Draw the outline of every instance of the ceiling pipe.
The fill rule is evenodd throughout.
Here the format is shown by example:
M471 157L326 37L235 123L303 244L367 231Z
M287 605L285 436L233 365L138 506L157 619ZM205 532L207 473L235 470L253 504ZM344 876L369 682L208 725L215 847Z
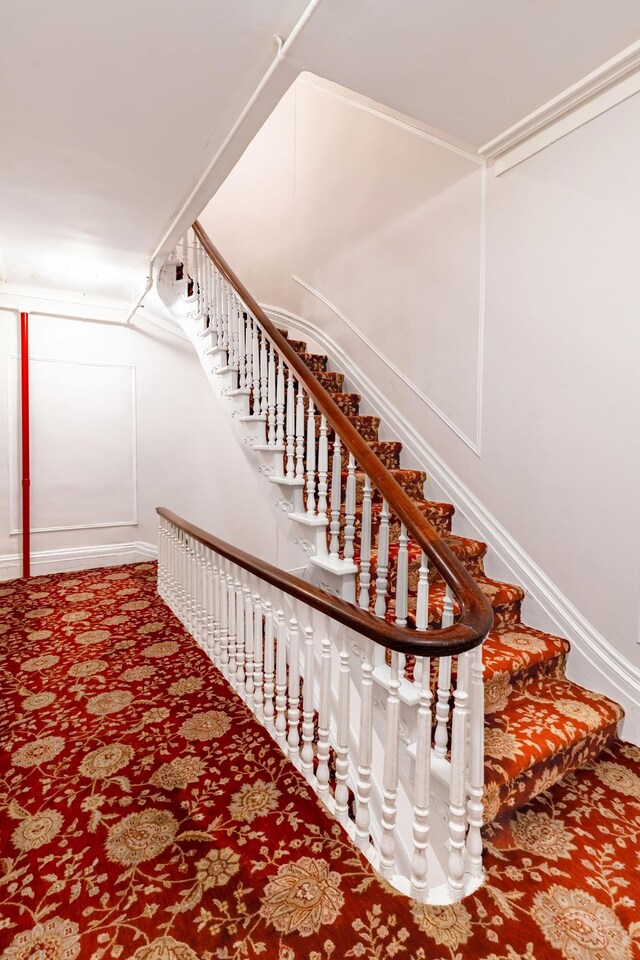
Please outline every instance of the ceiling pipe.
M322 0L311 0L284 43L279 36L273 36L278 46L276 56L215 154L178 212L150 257L145 287L126 318L125 323L130 323L152 287L155 262L179 222L205 183L264 89L315 12Z

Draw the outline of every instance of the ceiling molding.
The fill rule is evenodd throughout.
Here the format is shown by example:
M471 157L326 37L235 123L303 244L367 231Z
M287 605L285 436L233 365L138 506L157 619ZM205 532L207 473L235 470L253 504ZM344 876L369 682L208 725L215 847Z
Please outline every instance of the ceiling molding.
M629 97L640 91L640 41L637 41L530 114L478 149L479 155L486 160L495 162L495 173L499 175Z

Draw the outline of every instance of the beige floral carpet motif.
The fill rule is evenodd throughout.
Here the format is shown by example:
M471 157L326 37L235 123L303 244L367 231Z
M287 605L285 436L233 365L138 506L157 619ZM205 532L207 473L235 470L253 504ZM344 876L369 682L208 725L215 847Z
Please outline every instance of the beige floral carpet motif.
M410 960L640 960L640 748L617 741L594 760L515 813L486 829L486 886L454 907L415 905L383 884L316 800L315 796L157 595L152 563L0 584L1 761L0 960L249 960L344 960L357 957ZM493 756L516 754L509 729L497 728L489 742ZM585 709L574 721L590 723Z

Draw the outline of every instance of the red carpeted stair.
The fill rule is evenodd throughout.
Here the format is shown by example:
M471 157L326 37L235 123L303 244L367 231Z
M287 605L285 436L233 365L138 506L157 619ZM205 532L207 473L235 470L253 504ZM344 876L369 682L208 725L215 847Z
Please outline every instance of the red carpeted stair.
M491 580L483 571L487 544L451 533L454 506L425 500L425 472L401 467L402 443L378 439L379 417L360 414L360 395L347 391L349 381L343 372L328 370L328 356L307 352L307 343L289 338L289 342L399 482L469 570L491 601L495 624L484 645L486 719L485 820L490 823L506 811L522 805L579 766L598 755L615 736L624 711L617 704L565 678L565 659L570 647L567 641L527 626L521 619L521 605L525 595L520 586ZM415 608L421 552L417 544L409 542L409 625L415 625ZM429 624L436 627L441 621L445 586L435 570L430 569ZM371 597L373 606L377 561L376 545L380 521L381 497L373 490L372 516ZM390 514L389 586L395 587L400 527L398 518ZM364 473L356 471L355 561L359 561ZM349 452L342 448L343 511ZM386 611L390 620L395 617L393 600ZM407 678L412 679L412 663L409 657ZM433 686L436 681L436 670L433 666Z

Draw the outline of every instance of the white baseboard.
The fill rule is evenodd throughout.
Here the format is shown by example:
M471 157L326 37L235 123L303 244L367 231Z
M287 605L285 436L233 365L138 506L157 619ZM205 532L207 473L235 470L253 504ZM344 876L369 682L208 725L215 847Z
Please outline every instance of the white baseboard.
M420 468L426 469L430 481L438 490L437 495L455 506L461 533L486 542L491 553L491 574L521 585L527 594L524 604L524 620L531 625L566 637L572 645L567 672L569 677L586 687L609 696L624 708L626 714L622 735L636 743L640 743L640 668L620 654L576 608L518 543L426 442L388 399L331 337L306 319L273 306L263 307L275 322L311 340L327 354L335 368L345 373L350 386L362 397L396 439L402 441L404 449Z
M82 570L98 567L140 562L157 558L157 546L144 542L130 542L128 543L100 545L88 547L55 549L33 552L31 558L31 570L33 576L61 572ZM16 578L21 575L21 558L19 554L0 555L0 582Z

